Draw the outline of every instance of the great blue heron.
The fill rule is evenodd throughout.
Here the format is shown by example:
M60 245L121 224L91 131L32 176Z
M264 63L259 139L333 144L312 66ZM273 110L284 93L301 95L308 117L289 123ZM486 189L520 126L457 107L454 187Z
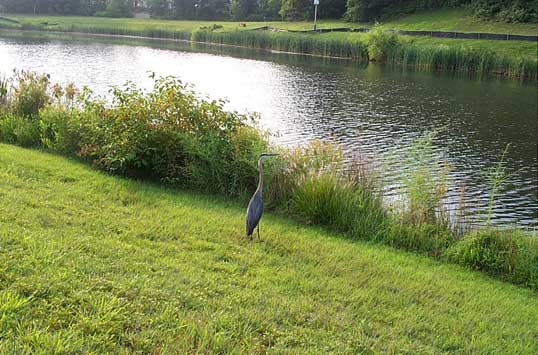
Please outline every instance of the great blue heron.
M247 235L252 241L252 235L255 228L257 227L258 239L259 237L259 222L263 213L263 166L262 161L267 158L278 155L278 154L264 153L260 155L258 161L259 177L259 181L258 186L248 205L246 216L246 231Z

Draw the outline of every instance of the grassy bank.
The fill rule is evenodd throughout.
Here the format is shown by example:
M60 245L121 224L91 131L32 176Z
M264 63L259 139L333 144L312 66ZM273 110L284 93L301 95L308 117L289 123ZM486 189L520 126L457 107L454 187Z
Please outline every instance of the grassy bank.
M108 176L65 158L0 143L0 269L0 353L113 353L393 353L466 353L533 354L537 352L538 298L533 293L454 266L435 262L428 258L361 242L350 242L324 230L306 227L269 215L262 222L262 240L251 243L244 240L244 205Z
M30 147L44 148L57 153L78 158L97 168L112 174L159 182L191 191L201 191L246 202L256 187L258 173L256 162L260 153L269 151L280 152L265 165L265 183L269 192L264 201L269 209L312 225L321 225L342 233L349 239L375 241L470 267L538 291L538 240L518 230L498 230L487 227L468 234L458 219L449 219L444 199L448 192L448 169L438 170L439 166L448 165L434 154L433 135L429 134L414 141L402 157L403 167L412 173L401 176L400 182L407 193L402 196L403 206L385 204L381 182L376 177L378 173L357 159L345 160L342 150L336 146L316 141L298 149L289 149L271 144L268 134L252 126L253 117L225 111L221 102L202 100L184 84L173 78L156 79L153 91L145 92L132 86L113 90L113 105L108 104L84 91L79 97L75 86L52 85L47 76L23 72L8 81L0 80L0 141ZM490 212L496 199L489 199Z
M244 28L238 22L213 22L173 21L138 19L119 19L72 17L9 16L14 22L0 20L0 26L4 28L91 33L118 35L126 35L187 40L223 44L232 44L246 47L327 56L336 56L361 60L370 60L386 61L390 64L403 65L430 71L440 70L476 74L481 76L494 74L515 79L527 78L534 81L538 77L536 43L530 42L516 42L485 40L441 39L422 37L398 37L399 51L375 59L367 53L371 35L359 33L338 33L308 34L259 31L247 31L252 29L267 26L289 29L307 29L311 27L311 23L299 22L248 22ZM457 30L492 30L497 28L490 23L475 22L477 27L469 26L470 20L465 20L466 25L459 29L458 21L460 13L456 11L412 16L406 19L382 24L379 28ZM517 26L506 25L500 29L514 33L536 33L534 24ZM366 27L361 24L351 24L335 21L322 21L319 28L344 27ZM423 18L428 18L438 26L430 26ZM388 52L393 50L387 46L383 51ZM437 22L438 17L446 20Z
M440 10L427 11L387 21L380 23L383 27L388 29L428 31L443 31L492 33L507 34L538 35L538 24L534 23L511 23L496 21L487 21L478 19L472 15L470 11L465 9L438 9Z
M45 16L13 15L9 14L4 16L18 21L24 24L41 25L45 23L49 26L66 27L75 24L82 26L112 27L116 26L127 27L132 30L149 28L185 31L192 31L204 27L210 27L214 24L221 26L217 31L246 30L267 26L291 30L308 30L313 28L313 22L295 21L237 22L229 21L177 21L153 19L122 19L91 17L61 16ZM474 17L469 11L462 9L443 9L439 10L424 12L382 22L379 24L388 29L475 32L530 35L538 35L538 24L532 23L511 23L481 20ZM318 28L324 29L331 28L371 28L373 23L356 23L339 20L322 20L318 21ZM245 23L246 27L240 26L240 23Z

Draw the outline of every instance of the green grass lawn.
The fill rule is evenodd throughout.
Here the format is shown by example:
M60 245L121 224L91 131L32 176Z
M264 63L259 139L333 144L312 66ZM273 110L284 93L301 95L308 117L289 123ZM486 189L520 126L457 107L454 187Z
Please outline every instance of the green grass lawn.
M485 21L474 18L469 10L461 9L445 9L440 10L424 12L381 23L382 27L391 29L414 30L449 31L466 32L476 32L505 34L538 35L538 24L534 23L526 23L518 24L494 21Z
M377 245L348 241L321 229L306 227L268 214L261 223L262 241L248 242L244 237L244 207L224 200L107 176L77 162L45 153L0 144L0 353L156 353L165 354L198 353L312 353L356 354L363 353L409 353L538 354L538 296L533 292L451 265Z
M69 26L74 24L78 26L99 27L99 26L110 27L121 27L133 30L158 29L181 31L191 31L199 29L202 27L209 27L215 24L223 27L217 31L244 30L249 30L265 26L271 26L284 29L301 30L312 29L314 23L301 21L293 22L244 22L246 27L240 26L240 22L226 21L182 21L151 19L125 18L114 19L114 18L89 17L64 16L5 15L5 17L16 20L23 24L27 23L35 25L46 24L47 29L51 30L57 27ZM349 27L364 27L364 25L347 23L339 20L323 20L318 23L320 28Z
M190 31L215 24L223 26L222 31L250 29L269 25L278 28L296 30L305 30L312 29L313 21L285 22L280 21L260 22L244 22L246 27L240 26L240 22L226 21L177 21L150 19L121 19L90 17L78 17L15 15L5 15L5 17L17 20L22 23L41 24L46 22L48 27L76 25L81 26L119 26L131 29L140 29L157 28L171 30ZM521 34L530 35L538 35L538 24L533 23L519 24L491 21L485 21L474 18L468 9L443 9L406 16L398 19L383 21L379 24L384 28L391 29L420 30L449 31ZM318 21L318 28L329 28L342 27L357 28L372 27L373 23L351 23L340 20L322 20Z

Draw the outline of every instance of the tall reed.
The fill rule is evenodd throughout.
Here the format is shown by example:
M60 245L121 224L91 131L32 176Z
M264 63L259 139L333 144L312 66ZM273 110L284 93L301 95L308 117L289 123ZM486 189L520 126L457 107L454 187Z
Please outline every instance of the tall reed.
M359 41L353 42L342 39L326 38L321 35L317 34L277 33L257 31L238 31L224 32L202 31L193 31L191 38L192 41L235 45L253 48L272 50L314 55L350 58L361 60L367 60L368 58L366 45Z
M436 71L440 70L452 72L467 73L483 77L491 74L500 75L508 78L515 79L538 80L538 61L535 59L503 56L488 50L481 50L467 49L459 47L450 47L446 45L429 46L427 45L417 45L406 43L400 43L399 45L389 47L387 55L387 62L393 65L412 66L421 71Z

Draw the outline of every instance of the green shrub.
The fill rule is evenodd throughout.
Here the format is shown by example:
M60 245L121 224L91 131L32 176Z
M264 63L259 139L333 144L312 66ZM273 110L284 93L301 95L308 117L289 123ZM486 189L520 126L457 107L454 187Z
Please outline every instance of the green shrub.
M16 84L10 99L13 111L16 114L28 117L36 116L41 108L52 100L48 91L49 87L49 75L39 75L32 72L25 71L17 72L15 78Z
M83 109L78 114L77 129L85 129L73 142L79 142L80 148L79 155L92 161L94 165L111 172L131 176L157 179L168 183L213 193L241 195L256 185L256 158L267 146L266 137L259 131L246 125L250 117L223 110L223 101L207 101L198 99L188 86L173 78L164 78L156 81L154 89L147 94L131 86L113 91L114 103L110 108L98 100L85 97ZM63 127L64 131L70 127L67 121L63 126L54 122L46 126ZM54 114L46 117L47 122L54 121ZM70 116L77 115L71 111ZM65 116L61 120L68 121Z
M374 61L386 61L390 57L390 53L394 51L399 44L398 36L396 34L387 32L378 27L374 27L368 35L368 54L369 60Z
M7 143L16 144L27 147L31 147L38 146L40 142L40 135L39 124L34 120L8 113L0 113L0 140Z
M39 113L39 121L41 136L41 140L44 147L66 154L76 154L80 148L80 131L81 127L77 118L79 114L77 110L72 110L68 109L63 106L54 105L43 108Z
M532 0L520 0L516 1L504 0L473 0L471 3L471 8L476 17L487 20L496 19L508 22L518 23L521 22L532 22L536 23L538 20L538 5L536 1Z
M445 255L450 261L498 276L518 284L522 284L538 290L538 239L528 236L519 231L511 230L486 229L476 231L465 237L446 251Z

